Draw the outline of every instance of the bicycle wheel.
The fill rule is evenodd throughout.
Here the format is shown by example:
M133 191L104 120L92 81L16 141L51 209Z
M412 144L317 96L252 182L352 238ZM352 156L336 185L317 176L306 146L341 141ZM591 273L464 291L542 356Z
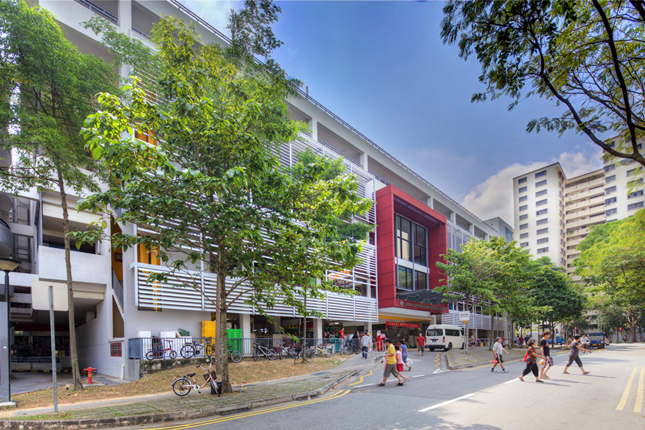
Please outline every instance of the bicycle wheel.
M231 350L229 357L233 362L238 363L242 360L242 355L239 351L235 350Z
M253 360L257 362L258 361L260 360L260 355L258 350L256 350L258 349L254 350L253 356Z
M270 360L276 360L277 356L275 350L271 349L268 350L267 358Z
M316 348L315 349L314 354L313 354L315 358L318 358L319 357L321 352L320 349Z
M156 358L156 352L151 350L147 352L146 357L147 360L154 360L152 359Z
M342 350L345 355L351 355L352 353L352 348L351 346L346 344L343 348Z
M170 359L176 359L177 355L177 353L173 350L171 350L169 354Z
M293 357L294 361L294 365L297 365L299 358L299 354L294 353Z
M185 359L188 359L193 357L195 353L193 345L192 345L186 344L188 345L184 345L180 351L180 355Z
M174 381L172 385L174 393L179 396L185 396L189 394L192 388L192 387L189 381L184 377L185 378L178 378Z
M327 348L324 350L324 354L326 358L330 358L331 356L331 352L329 348Z

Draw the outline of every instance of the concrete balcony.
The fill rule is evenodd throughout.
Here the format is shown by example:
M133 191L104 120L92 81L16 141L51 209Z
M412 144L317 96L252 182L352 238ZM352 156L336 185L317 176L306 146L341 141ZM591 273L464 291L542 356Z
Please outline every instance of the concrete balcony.
M85 253L73 251L71 253L72 278L74 283L81 283L101 285L108 285L111 281L110 256ZM65 262L65 254L63 249L40 246L39 251L40 266L39 273L40 280L49 280L63 282L67 281Z
M602 192L600 195L593 197L581 202L573 203L568 203L568 202L573 200L566 199L567 204L565 206L566 211L569 211L577 209L584 209L590 206L596 205L604 202L604 195Z
M593 208L589 208L580 210L574 213L570 213L564 216L567 221L582 217L588 217L592 215L596 215L605 212L605 205L600 205L602 206L597 206Z
M602 176L601 177L593 179L594 180L584 182L580 184L570 187L565 187L565 192L568 194L574 191L584 190L589 188L593 188L604 184L604 180Z
M572 238L567 240L566 245L569 246L576 246L584 240L585 239L581 236L576 236L578 237Z

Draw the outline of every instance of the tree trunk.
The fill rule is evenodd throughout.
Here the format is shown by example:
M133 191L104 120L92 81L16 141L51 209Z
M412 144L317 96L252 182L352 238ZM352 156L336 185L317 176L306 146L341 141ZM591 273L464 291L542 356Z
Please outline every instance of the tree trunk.
M226 273L222 269L222 262L219 252L217 255L217 277L216 300L216 320L215 347L215 360L217 372L221 374L223 373L223 362L220 358L221 354L221 310L222 306L221 293L223 290L225 293L225 285ZM211 262L212 260L212 252L211 254Z
M72 367L73 384L75 390L83 390L83 386L81 380L78 358L76 340L75 325L74 306L72 280L71 258L70 253L70 241L68 236L69 230L68 209L64 183L62 173L58 171L58 177L63 218L64 247L65 253L66 277L68 300L68 314L70 342L70 351Z
M227 317L226 296L226 273L223 265L218 263L218 300L217 313L220 313L217 317L216 337L216 363L221 364L219 371L221 376L223 393L230 393L230 378L228 364L227 339L226 328Z

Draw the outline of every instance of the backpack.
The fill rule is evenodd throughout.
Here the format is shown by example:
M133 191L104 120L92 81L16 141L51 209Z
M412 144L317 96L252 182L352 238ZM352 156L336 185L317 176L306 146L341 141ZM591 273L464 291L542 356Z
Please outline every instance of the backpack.
M529 356L528 350L527 350L524 357L522 361L526 362Z

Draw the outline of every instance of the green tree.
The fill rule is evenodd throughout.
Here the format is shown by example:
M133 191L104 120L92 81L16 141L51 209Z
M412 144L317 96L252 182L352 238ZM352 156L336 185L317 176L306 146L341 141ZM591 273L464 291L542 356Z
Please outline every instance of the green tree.
M632 341L635 341L636 329L645 309L645 210L641 210L634 215L619 221L594 226L589 234L576 248L583 251L574 262L576 273L585 281L590 298L596 309L601 309L604 314L620 319L629 327L632 334Z
M512 99L509 110L526 98L534 96L545 98L564 108L561 117L533 119L529 123L526 131L555 130L561 134L570 129L584 134L611 157L631 159L645 166L645 159L637 143L645 134L644 96L642 83L645 77L645 68L642 60L645 8L641 0L608 0L604 1L542 0L479 0L475 1L451 1L444 8L441 36L444 44L458 43L459 56L465 60L475 54L483 70L478 80L486 85L486 90L473 95L472 100L477 102L507 96ZM601 137L606 130L616 133L621 137L615 147Z
M530 294L534 301L534 305L539 308L538 315L544 328L546 322L550 327L552 333L554 333L554 325L558 323L567 324L581 317L586 303L586 298L567 275L563 269L555 266L546 256L533 262L535 266L531 273L530 288Z
M0 0L0 128L0 143L4 149L12 150L17 157L12 168L0 170L0 184L2 191L14 193L34 188L59 194L62 209L69 312L70 348L75 389L82 390L76 347L76 342L70 252L68 194L70 188L77 195L98 190L99 168L86 153L80 133L85 118L97 109L96 94L105 90L118 95L118 79L113 66L94 56L82 54L68 41L50 13L36 6L31 8L23 1Z
M345 292L325 279L325 271L349 269L360 262L361 241L349 239L338 230L339 220L346 221L370 209L370 200L359 198L355 176L338 174L341 161L306 155L294 166L284 170L275 154L280 145L296 139L303 125L290 120L285 98L293 93L289 80L276 79L275 72L259 73L255 63L247 69L245 61L232 60L218 45L201 43L194 29L173 18L163 17L152 30L151 39L155 46L158 82L155 103L136 83L125 87L131 94L127 101L109 94L100 95L101 111L88 118L85 132L92 155L111 168L110 189L86 198L80 207L111 212L117 221L144 226L155 233L142 236L124 234L112 237L114 246L127 248L141 244L157 253L166 269L152 276L152 282L166 283L173 275L207 271L216 273L217 287L215 296L197 288L216 308L217 327L216 352L225 357L227 308L239 300L254 306L263 313L279 302L295 307L302 316L323 316L319 312L306 310L305 300L323 298L326 291ZM226 359L218 361L225 391L230 386ZM133 138L144 133L154 137L153 144ZM186 281L176 288L195 288L198 283Z

